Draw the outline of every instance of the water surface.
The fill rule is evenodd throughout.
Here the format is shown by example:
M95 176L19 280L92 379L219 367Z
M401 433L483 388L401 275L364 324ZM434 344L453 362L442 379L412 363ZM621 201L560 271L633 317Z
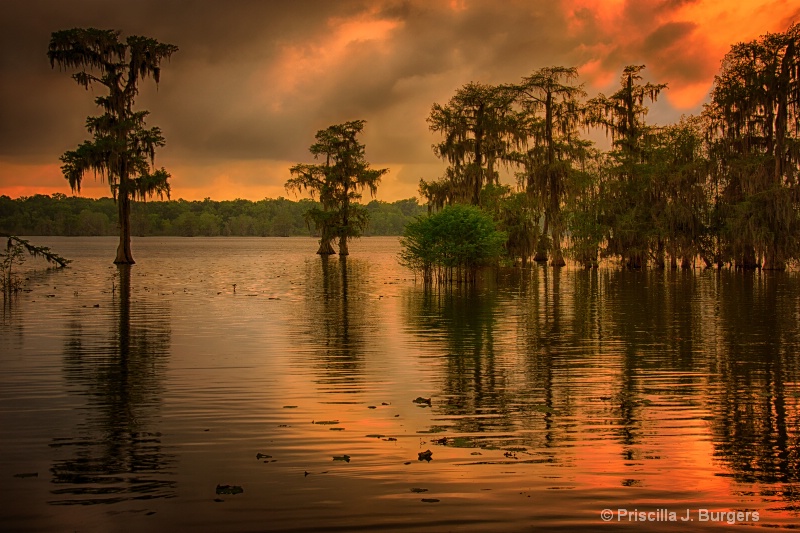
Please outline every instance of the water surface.
M535 529L688 530L717 526L700 511L752 513L737 525L788 528L798 523L800 491L798 436L800 285L794 273L588 271L544 268L502 270L471 290L427 291L395 260L400 245L393 237L356 240L347 261L316 256L313 238L150 238L134 240L135 267L119 269L111 263L116 244L112 238L33 238L74 261L69 269L31 273L27 291L4 303L0 323L0 522L15 531L128 531L151 530L243 531L318 530L522 531ZM651 522L618 517L618 509L650 513ZM688 515L694 522L667 522L669 512ZM217 493L223 485L242 487L242 494ZM603 508L614 511L610 524L600 519ZM430 450L431 461L419 460L419 453Z

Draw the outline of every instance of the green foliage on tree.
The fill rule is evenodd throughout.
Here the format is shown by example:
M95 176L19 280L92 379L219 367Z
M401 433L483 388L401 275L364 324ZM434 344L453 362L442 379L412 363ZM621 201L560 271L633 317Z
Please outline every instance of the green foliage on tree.
M421 217L407 225L401 241L402 250L399 258L403 264L420 273L426 283L475 283L479 267L496 263L503 254L506 235L497 229L490 215L476 206L457 204L452 206L446 206L439 212Z
M479 204L481 191L486 184L498 182L498 175L495 169L498 164L507 161L511 148L521 142L522 116L514 110L515 92L510 87L470 83L459 89L447 105L433 104L428 121L431 131L438 132L445 138L433 146L434 153L449 165L443 178L437 182L428 183L422 179L419 192L437 209L454 202Z
M371 169L365 157L365 146L356 139L363 129L366 121L359 120L337 125L318 131L315 137L317 142L308 149L316 159L325 159L325 164L297 164L289 170L294 177L286 181L286 190L307 191L319 198L321 206L310 209L307 214L309 221L314 223L321 236L318 254L334 254L331 242L339 238L339 256L348 256L347 240L361 235L369 222L369 211L356 202L361 199L363 189L367 188L374 197L381 178L389 169Z
M752 268L762 264L758 258L764 257L764 269L785 270L787 260L800 256L800 186L798 182L798 168L800 164L800 73L800 24L795 24L784 33L768 34L756 40L735 44L724 58L721 73L716 77L710 104L706 106L704 115L708 122L716 206L716 225L720 232L719 260L736 260L737 266Z
M670 256L673 268L678 266L676 261L680 258L682 268L689 268L698 254L705 259L713 257L712 245L709 233L710 201L707 184L709 168L704 139L704 123L697 117L684 117L679 123L663 127L655 133L651 142L648 168L650 207L655 233L655 247L650 252L656 267L665 268L665 253Z
M220 201L209 200L193 201L180 200L137 202L131 208L131 231L134 236L217 236L267 237L312 236L316 233L306 225L305 213L320 204L309 199L295 201L283 198L252 201L243 199ZM116 227L111 221L116 213L116 206L111 198L93 199L57 193L49 196L39 195L14 199L0 195L0 234L23 235L93 236L110 236L116 234ZM426 206L419 204L416 197L392 202L374 200L365 206L371 220L364 232L365 236L401 235L405 224L417 216L426 213Z
M649 108L644 103L656 101L660 92L667 88L666 84L643 83L641 74L645 65L626 66L620 78L620 89L610 96L600 95L589 101L589 121L605 129L612 139L614 148L609 155L610 171L613 176L606 191L607 199L606 212L609 231L606 236L607 253L623 257L628 268L641 268L646 265L651 246L657 238L653 219L649 167L648 167L653 129L644 121Z
M578 74L577 69L557 66L539 69L516 86L518 100L527 118L528 131L525 136L527 149L520 159L524 170L520 175L521 183L529 195L544 213L544 238L538 241L551 244L552 250L551 266L565 266L561 249L564 226L562 208L569 190L574 186L573 181L575 166L583 163L587 156L587 150L591 143L580 138L578 128L584 121L584 107L580 101L585 94L582 87L574 84ZM546 249L541 247L535 259L539 261L546 261Z
M158 127L147 128L145 122L148 112L132 110L138 93L138 82L152 76L155 82L159 82L162 62L178 50L177 46L161 43L148 37L132 36L121 42L119 31L76 28L54 32L49 45L48 56L52 67L77 70L71 77L84 88L102 86L108 94L94 99L104 114L87 119L86 126L93 140L83 142L76 150L68 151L61 157L63 173L73 190L79 192L84 175L90 171L108 180L112 194L118 205L118 217L120 241L114 263L134 264L130 246L130 205L132 201L154 195L169 195L169 175L164 168L153 169L155 150L166 143Z

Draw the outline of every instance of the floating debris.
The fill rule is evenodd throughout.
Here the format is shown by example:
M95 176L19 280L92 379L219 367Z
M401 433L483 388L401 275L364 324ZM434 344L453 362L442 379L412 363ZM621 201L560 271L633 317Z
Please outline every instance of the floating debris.
M259 453L256 454L256 459L259 460L265 458L272 458L272 456L270 455Z
M425 503L436 503L440 502L440 500L435 498L422 498L421 501Z
M418 460L421 461L426 461L430 462L432 459L432 453L429 449L423 452L418 452Z
M347 462L349 463L351 458L348 454L344 454L342 455L333 456L333 460L336 461L342 461Z
M38 477L38 472L33 472L35 473L22 473L14 474L13 477L18 478L27 478Z
M219 483L216 487L216 495L233 495L240 494L244 492L243 488L241 486L233 485L219 485Z
M431 406L431 398L428 398L418 397L412 401L412 402L420 405L424 405Z
M376 409L376 406L372 405L371 405L366 408L370 409Z
M318 425L334 425L339 424L339 421L337 420L331 420L329 421L319 421L311 422Z
M381 405L383 406L387 406L391 404L387 402L386 402L382 402Z
M286 409L294 409L299 407L296 405L284 405L283 408Z
M413 493L421 493L428 492L429 489L425 488L418 488L414 487L416 488L412 488L409 490Z
M385 441L392 442L397 441L397 438L391 437L390 437L382 439Z
M328 429L332 431L343 431L346 429L342 427L332 427Z
M369 434L365 436L368 438L383 438L386 436L382 434Z

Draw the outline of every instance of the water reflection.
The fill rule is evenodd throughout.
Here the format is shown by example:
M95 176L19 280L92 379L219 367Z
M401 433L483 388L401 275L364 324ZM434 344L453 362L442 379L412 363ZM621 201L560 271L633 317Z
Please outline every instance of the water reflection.
M789 508L798 509L800 500L796 485L800 480L800 394L800 353L797 284L796 278L783 274L730 273L722 272L717 279L719 317L722 324L720 344L711 381L717 392L709 397L714 414L712 427L715 435L716 456L733 470L734 478L745 483L766 483L761 493L768 496L775 494L791 504Z
M377 324L369 318L374 311L368 301L369 295L365 290L365 279L369 274L369 263L351 258L332 258L321 256L306 264L305 280L304 285L307 291L303 316L298 318L300 323L299 340L306 348L302 351L309 354L316 377L315 381L323 391L335 393L353 393L363 389L364 352Z
M496 430L510 427L508 404L511 400L505 395L504 376L497 370L494 333L496 317L497 296L495 292L481 291L475 288L458 287L451 290L423 290L409 299L408 317L412 328L438 345L444 355L440 402L436 402L436 411L452 418L452 428L460 432L481 432L489 428Z
M169 478L174 469L174 456L166 451L158 428L164 377L170 341L169 310L158 303L132 299L131 266L118 266L119 286L112 298L114 310L110 318L113 323L91 324L91 313L75 317L69 322L63 357L63 370L69 394L86 398L84 417L74 428L75 436L53 438L50 445L55 456L51 470L55 498L50 504L69 505L109 504L127 500L141 500L175 496L175 482Z

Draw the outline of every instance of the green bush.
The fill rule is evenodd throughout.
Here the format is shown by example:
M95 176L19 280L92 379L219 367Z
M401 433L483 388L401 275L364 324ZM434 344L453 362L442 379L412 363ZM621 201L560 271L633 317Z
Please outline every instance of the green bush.
M474 282L479 268L497 262L504 252L505 233L497 230L491 216L474 206L462 205L446 206L438 213L418 218L406 226L401 242L400 262L406 266L422 273L424 281L428 283L435 281L440 283L461 282Z

